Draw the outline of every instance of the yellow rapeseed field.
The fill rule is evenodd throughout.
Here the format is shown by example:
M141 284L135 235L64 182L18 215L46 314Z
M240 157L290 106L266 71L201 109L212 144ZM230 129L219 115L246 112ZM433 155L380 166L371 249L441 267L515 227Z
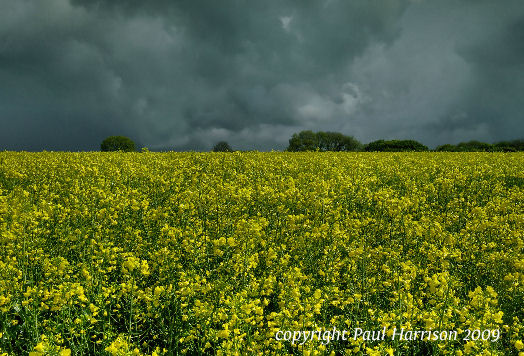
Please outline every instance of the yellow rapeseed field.
M0 152L0 355L126 355L201 354L234 355L267 354L299 354L436 355L443 354L524 355L524 153L54 153ZM348 330L347 337L334 339L335 330ZM371 331L385 334L374 340Z

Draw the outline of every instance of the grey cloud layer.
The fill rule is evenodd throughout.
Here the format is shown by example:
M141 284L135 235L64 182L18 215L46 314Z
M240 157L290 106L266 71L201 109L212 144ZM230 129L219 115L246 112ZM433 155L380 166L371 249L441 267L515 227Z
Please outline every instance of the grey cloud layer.
M352 1L282 1L248 2L236 0L213 1L111 1L51 0L44 2L24 0L0 0L0 107L0 149L96 149L104 136L124 133L152 149L207 150L218 140L228 140L233 147L245 149L283 149L292 133L305 129L342 131L365 141L381 138L415 138L432 145L466 139L496 140L514 138L516 132L523 132L521 94L524 84L524 5L519 1Z

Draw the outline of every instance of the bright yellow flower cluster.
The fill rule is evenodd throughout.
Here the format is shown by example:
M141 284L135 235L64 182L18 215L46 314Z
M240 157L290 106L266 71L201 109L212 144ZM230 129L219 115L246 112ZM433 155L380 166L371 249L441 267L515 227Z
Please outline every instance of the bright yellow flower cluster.
M0 355L51 355L88 354L143 355L210 353L220 355L279 354L459 354L517 355L524 352L524 241L524 154L516 153L59 153L0 152ZM385 340L374 341L361 338L324 343L314 340L300 344L275 338L277 331L334 329L388 330ZM456 341L393 340L394 328L410 330L457 330L459 337ZM500 339L462 340L471 331L500 330Z

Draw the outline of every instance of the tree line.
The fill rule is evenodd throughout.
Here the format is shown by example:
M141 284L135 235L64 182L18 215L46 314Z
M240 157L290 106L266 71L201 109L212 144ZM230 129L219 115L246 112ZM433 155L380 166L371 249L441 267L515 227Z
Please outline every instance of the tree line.
M289 141L289 145L287 151L293 152L304 151L356 151L379 152L428 151L430 151L428 147L417 141L413 140L378 140L363 144L353 137L344 135L336 132L315 132L308 130L294 134ZM510 141L502 141L492 144L487 143L474 140L460 143L455 145L449 144L439 146L433 151L462 152L511 152L524 151L524 140L519 139Z
M524 140L520 139L509 141L502 141L492 144L487 143L474 140L466 142L462 142L456 145L447 144L436 147L436 151L463 152L479 151L484 152L513 152L524 151Z
M378 140L363 144L352 136L348 136L338 132L314 132L310 130L306 130L293 134L289 140L289 144L286 151L291 152L320 151L332 151L345 152L354 151L383 152L430 151L428 147L417 141L413 140ZM524 151L524 140L518 139L510 141L502 141L492 144L487 143L474 140L460 143L455 145L449 144L445 144L437 147L434 151L449 152L515 152ZM101 151L135 151L135 143L129 138L122 136L110 136L103 141L101 145ZM225 141L219 141L212 149L213 152L233 152L232 147ZM147 148L143 148L142 151L147 151Z

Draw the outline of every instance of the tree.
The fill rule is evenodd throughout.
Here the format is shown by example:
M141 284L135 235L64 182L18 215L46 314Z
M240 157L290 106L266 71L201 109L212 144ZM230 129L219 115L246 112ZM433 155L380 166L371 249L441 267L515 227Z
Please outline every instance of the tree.
M362 146L360 142L354 138L350 136L346 136L340 133L336 132L318 132L317 134L318 146L320 151L355 151L360 150Z
M453 152L457 150L456 146L454 145L449 144L445 144L436 147L435 151L442 152Z
M460 152L488 152L493 150L493 148L491 144L474 140L466 142L462 142L457 145L457 150Z
M414 140L392 140L388 141L382 140L378 140L368 143L365 147L365 151L373 152L376 151L393 152L416 151L428 151L428 147Z
M503 141L496 143L493 145L495 150L498 151L511 152L524 151L524 140L520 139L516 139L518 140L508 141Z
M110 136L103 140L101 144L101 151L107 152L110 151L118 151L131 152L135 151L135 144L130 138L123 136Z
M300 151L355 151L360 150L361 146L362 146L360 142L351 136L346 136L337 132L313 132L310 130L305 130L297 134L293 134L289 141L289 145L287 151L295 152Z
M466 142L462 142L456 145L447 144L436 147L436 151L460 152L490 152L498 149L494 146L487 143L474 140Z
M297 134L293 134L289 141L289 145L287 151L295 152L300 151L315 151L318 146L318 139L315 133L310 130L305 130Z
M233 152L233 150L228 143L224 141L219 141L213 148L213 152Z
M437 147L436 151L463 152L511 152L524 151L524 140L520 139L509 141L503 141L492 144L487 143L474 140L466 142L462 142L456 145L445 144Z

